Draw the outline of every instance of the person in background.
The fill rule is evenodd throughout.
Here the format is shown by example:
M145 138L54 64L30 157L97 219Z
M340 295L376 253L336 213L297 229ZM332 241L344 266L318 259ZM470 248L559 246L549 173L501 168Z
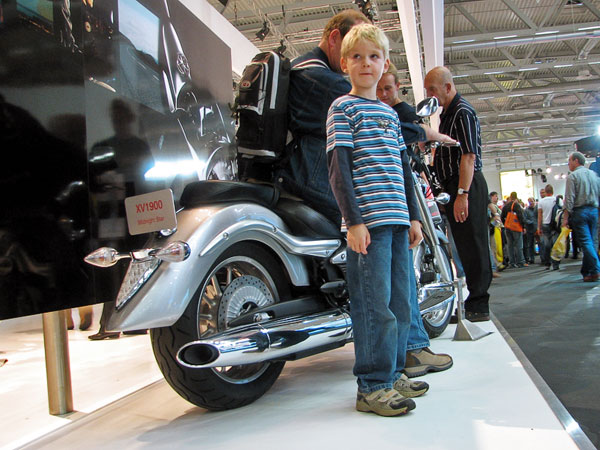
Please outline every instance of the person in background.
M556 198L553 192L553 186L549 184L545 186L545 196L538 202L538 221L537 232L541 237L540 259L542 264L548 269L552 266L553 270L559 270L559 262L557 261L551 260L550 255L551 250L559 234L551 228L551 218L553 209L556 202Z
M503 262L498 260L498 255L496 237L496 230L499 229L500 243L502 240L502 232L503 224L501 218L501 210L498 206L498 194L495 190L489 193L488 212L490 235L490 252L493 274L493 278L499 278L501 273L498 273L506 268ZM502 256L505 253L501 252Z
M534 264L535 260L535 237L537 226L537 205L535 199L532 197L528 197L528 204L523 213L525 223L524 242L524 252L525 262L529 264Z
M525 222L522 208L518 200L516 192L511 192L508 202L503 206L502 211L501 218L503 222L507 238L508 243L510 267L517 268L522 268L529 265L524 262L523 249L523 232L525 228L524 224ZM512 217L516 217L516 221L512 220L508 216L509 212L513 213Z
M598 199L600 195L600 179L596 174L585 167L585 156L578 152L573 152L568 158L568 165L570 172L567 178L562 226L567 226L570 217L576 238L580 244L583 252L581 271L584 282L597 282L600 276L600 264L594 243L594 238L597 234L598 212Z
M447 215L465 273L469 295L465 303L465 316L468 321L489 321L489 295L488 291L492 278L492 272L489 254L489 233L487 216L488 196L487 184L482 171L480 124L474 109L456 90L450 70L444 67L436 67L427 73L424 84L428 96L435 96L444 109L440 117L440 132L446 134L460 142L460 147L441 146L436 150L434 158L435 171L445 191L451 195L451 200L446 206Z

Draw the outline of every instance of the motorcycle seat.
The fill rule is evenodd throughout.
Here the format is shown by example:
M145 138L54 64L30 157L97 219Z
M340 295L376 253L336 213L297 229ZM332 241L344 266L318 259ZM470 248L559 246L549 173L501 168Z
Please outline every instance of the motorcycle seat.
M285 198L280 198L275 207L274 210L284 221L290 228L294 235L314 239L341 239L343 236L339 228L323 215L309 207L301 201Z
M274 187L269 185L240 182L234 181L211 180L193 182L187 185L184 189L180 198L180 205L183 207L192 207L217 203L248 202L257 203L270 209L274 208L279 198L279 191Z

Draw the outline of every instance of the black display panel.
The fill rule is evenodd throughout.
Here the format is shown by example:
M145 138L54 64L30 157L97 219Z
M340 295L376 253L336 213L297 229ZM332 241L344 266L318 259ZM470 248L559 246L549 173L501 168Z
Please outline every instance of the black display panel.
M127 264L122 263L110 269L93 269L82 261L85 254L105 244L125 251L142 246L148 236L128 235L123 202L126 197L171 187L177 202L185 184L198 179L233 179L236 175L233 125L228 105L232 99L230 49L177 0L0 0L0 147L4 156L0 174L3 201L0 210L0 319L2 319L114 300Z

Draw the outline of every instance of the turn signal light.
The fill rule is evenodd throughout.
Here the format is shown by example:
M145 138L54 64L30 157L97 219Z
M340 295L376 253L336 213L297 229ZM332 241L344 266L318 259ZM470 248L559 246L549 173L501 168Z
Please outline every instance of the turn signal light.
M87 263L99 267L110 267L114 265L121 259L129 257L129 254L125 255L119 254L117 250L107 247L103 247L96 250L85 257L84 260Z
M165 247L157 250L151 255L157 258L170 262L181 262L186 260L190 256L191 250L189 246L186 242L180 241L174 241Z

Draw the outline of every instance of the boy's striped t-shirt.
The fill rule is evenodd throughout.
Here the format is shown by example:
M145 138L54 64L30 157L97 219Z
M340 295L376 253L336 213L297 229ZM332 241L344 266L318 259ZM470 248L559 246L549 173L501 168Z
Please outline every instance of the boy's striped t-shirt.
M369 228L382 225L410 225L409 212L406 199L402 161L402 151L406 150L397 113L389 106L377 100L371 100L351 95L345 95L335 100L330 107L327 122L327 153L344 147L352 151L352 178L356 199L364 224Z

